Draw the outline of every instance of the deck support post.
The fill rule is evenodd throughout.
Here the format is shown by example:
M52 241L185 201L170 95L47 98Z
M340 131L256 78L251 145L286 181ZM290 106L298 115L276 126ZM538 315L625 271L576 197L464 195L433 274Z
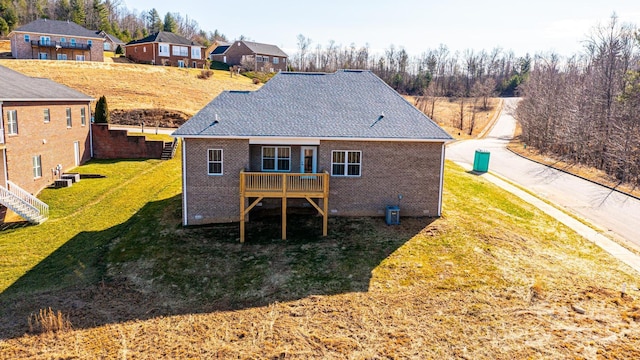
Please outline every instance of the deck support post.
M287 235L286 237L287 211L287 176L286 174L282 174L282 227L282 240L286 240Z

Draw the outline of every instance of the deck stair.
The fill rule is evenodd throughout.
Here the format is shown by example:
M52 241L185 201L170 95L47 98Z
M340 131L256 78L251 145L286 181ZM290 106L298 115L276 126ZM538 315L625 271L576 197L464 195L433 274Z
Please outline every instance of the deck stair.
M169 160L173 158L175 154L177 146L177 142L178 142L177 138L172 142L165 142L164 145L163 151L161 155L161 160Z
M48 219L49 211L48 205L10 181L7 181L8 188L0 186L0 204L11 210L29 222L35 224L40 224Z

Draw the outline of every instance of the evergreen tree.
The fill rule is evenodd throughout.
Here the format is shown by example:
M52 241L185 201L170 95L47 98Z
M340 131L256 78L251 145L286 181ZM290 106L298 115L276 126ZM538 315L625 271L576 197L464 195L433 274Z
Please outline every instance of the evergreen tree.
M164 25L161 18L160 18L159 14L155 8L153 8L148 12L147 21L147 29L152 33L158 32L162 30L164 26Z
M94 122L97 123L102 124L106 124L110 122L110 115L108 109L107 101L105 96L104 95L99 98L99 99L96 104L95 111L95 118Z
M71 0L70 3L71 9L70 20L80 25L85 26L86 16L84 5L84 0Z
M169 32L176 33L178 29L178 25L176 21L174 16L170 13L168 12L165 16L163 30Z
M71 6L69 2L69 0L57 0L54 12L55 20L59 20L63 21L70 20L72 11Z
M4 18L0 17L0 35L4 35L8 34L9 30L9 27L7 23Z

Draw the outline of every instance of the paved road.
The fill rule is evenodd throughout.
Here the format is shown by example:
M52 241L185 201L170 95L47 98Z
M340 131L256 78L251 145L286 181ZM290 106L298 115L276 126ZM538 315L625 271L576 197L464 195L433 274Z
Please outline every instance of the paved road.
M640 201L571 175L555 170L520 157L505 149L506 145L512 137L515 129L515 120L512 115L517 99L505 99L505 106L495 126L485 139L464 141L451 144L447 147L446 154L447 159L472 165L476 148L490 150L489 170L525 188L543 198L570 212L578 215L604 230L609 234L640 249Z

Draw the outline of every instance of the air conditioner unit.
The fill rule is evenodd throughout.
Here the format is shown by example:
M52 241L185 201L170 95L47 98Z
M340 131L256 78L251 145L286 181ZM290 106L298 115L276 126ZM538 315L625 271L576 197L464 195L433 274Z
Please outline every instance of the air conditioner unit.
M400 223L400 210L399 206L386 206L385 218L387 226L388 225L399 225Z

